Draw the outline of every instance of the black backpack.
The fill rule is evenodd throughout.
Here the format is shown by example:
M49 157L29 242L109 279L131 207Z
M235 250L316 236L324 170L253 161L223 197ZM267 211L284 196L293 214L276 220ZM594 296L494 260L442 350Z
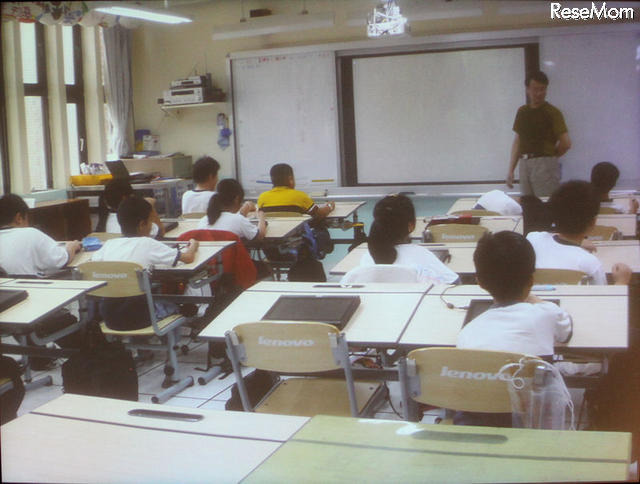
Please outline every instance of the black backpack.
M126 350L120 342L102 342L95 345L89 345L70 357L62 366L62 375L64 392L134 401L138 401L138 379L133 358L130 351Z
M251 405L255 407L262 399L280 380L279 376L270 372L262 370L255 370L244 377L245 384ZM231 390L231 398L225 403L225 410L230 410L243 411L243 407L239 392L237 387L237 383L234 383Z

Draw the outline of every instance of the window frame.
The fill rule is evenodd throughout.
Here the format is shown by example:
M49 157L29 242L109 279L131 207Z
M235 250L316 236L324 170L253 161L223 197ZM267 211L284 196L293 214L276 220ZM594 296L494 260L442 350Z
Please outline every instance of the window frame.
M23 83L25 97L40 97L42 101L42 116L44 144L46 190L53 188L53 177L52 154L49 115L49 107L48 84L46 58L44 27L41 23L35 21L36 51L36 62L38 81L37 83Z
M78 144L79 148L79 164L88 163L87 148L86 125L85 103L84 94L84 74L82 58L82 50L81 27L77 25L72 26L73 52L74 84L65 84L66 100L66 104L76 104Z
M1 158L0 175L2 179L2 191L5 193L10 193L11 189L10 162L8 150L8 142L7 117L5 93L4 67L4 63L0 61L0 154ZM3 47L2 36L0 36L0 52L2 52Z

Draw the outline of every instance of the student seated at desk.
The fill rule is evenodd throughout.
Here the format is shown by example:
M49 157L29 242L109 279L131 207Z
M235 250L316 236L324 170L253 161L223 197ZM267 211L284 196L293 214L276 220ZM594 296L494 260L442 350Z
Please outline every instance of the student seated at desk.
M190 240L188 248L183 252L178 248L172 248L150 237L152 222L152 208L148 201L136 194L123 200L118 207L117 218L123 232L123 237L107 240L101 248L93 254L91 261L124 261L136 263L147 269L150 265L162 265L175 266L179 261L189 263L194 261L198 245L196 240ZM151 325L145 295L126 298L114 298L106 299L100 302L100 313L108 327L115 330L131 330L143 328ZM156 302L155 307L158 318L163 318L177 312L179 308L174 303Z
M44 233L37 229L29 226L28 213L29 209L23 199L17 195L8 193L0 198L0 266L8 275L37 276L44 276L63 268L70 262L81 249L81 244L78 240L60 244ZM49 335L77 322L76 318L65 310L60 310L37 325L35 331L37 336L42 338ZM81 336L74 334L56 340L61 347L78 347L81 343ZM37 370L46 369L53 360L49 358L30 357L31 369ZM28 338L29 344L32 344L30 336Z
M446 266L430 251L425 247L410 242L410 234L415 229L416 221L415 211L412 201L404 195L392 195L384 198L375 205L373 214L374 218L368 239L368 253L364 254L360 262L360 266L370 266L376 264L393 264L416 267L420 279L426 282L453 283L459 280L458 275Z
M212 157L201 157L194 163L192 175L196 188L185 192L182 197L182 213L185 214L196 212L206 212L209 201L211 197L215 192L216 186L218 182L218 173L220 166L218 162Z
M584 248L585 238L595 225L600 203L597 195L592 185L584 181L570 181L563 184L552 194L548 203L550 208L551 218L555 226L555 233L547 232L531 232L526 236L536 252L536 268L562 269L577 270L583 272L589 276L593 284L606 285L607 281L603 266L599 259ZM613 280L617 284L628 284L631 277L631 270L626 264L618 263L613 266L612 273Z
M476 274L479 285L490 293L494 300L494 305L463 327L458 336L457 348L478 349L512 352L541 356L554 355L554 343L566 343L572 335L572 322L569 315L554 303L543 301L531 293L536 262L536 255L530 243L519 233L508 231L503 231L495 234L487 233L478 243L474 255ZM492 414L469 412L458 412L454 418L454 424L483 425L505 427L511 427L511 414Z
M488 192L481 196L474 207L474 209L482 209L499 213L500 215L513 216L522 215L522 208L518 202L500 190L495 189Z
M600 206L613 208L618 213L628 213L632 214L638 212L639 203L635 198L631 198L627 208L611 200L609 193L614 187L617 182L620 173L618 169L613 163L607 162L600 162L593 166L591 173L591 182L600 201Z
M283 211L296 212L310 215L316 220L320 220L326 218L335 207L335 203L329 202L321 206L316 205L312 199L305 193L295 189L295 179L293 169L289 164L282 163L273 165L270 171L270 175L273 186L271 190L262 193L259 197L257 203L258 208L264 212Z
M321 259L327 254L333 252L333 244L324 219L335 209L335 203L329 202L321 206L316 205L312 199L305 193L295 189L295 179L293 169L290 165L283 163L272 165L270 172L270 176L273 186L271 190L262 193L259 197L257 203L258 209L264 212L294 212L311 215L312 219L309 225L315 242L316 249L314 254L308 256L306 248L302 251L304 260ZM267 251L267 256L271 259L278 256L272 251Z
M256 210L256 206L248 201L243 203L244 195L244 190L238 181L232 178L223 180L218 183L217 190L210 199L206 211L207 215L198 222L198 229L222 230L231 232L248 241L264 239L266 231L266 223L263 211L257 211L257 224L253 224L247 217L249 213Z
M134 195L134 191L130 183L126 180L118 179L114 179L107 184L103 193L103 201L107 212L105 221L102 213L101 218L96 228L96 232L104 232L118 234L123 233L117 217L117 211L120 204L123 200ZM152 212L151 216L152 224L150 235L155 238L164 235L164 227L155 209L155 199L150 196L145 198L152 208Z

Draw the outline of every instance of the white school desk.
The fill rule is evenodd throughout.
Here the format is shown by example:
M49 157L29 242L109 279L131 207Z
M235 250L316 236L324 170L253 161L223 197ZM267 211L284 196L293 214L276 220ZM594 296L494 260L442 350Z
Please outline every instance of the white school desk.
M475 273L475 268L473 264L473 254L476 246L475 242L460 242L458 243L424 243L419 245L435 250L440 249L445 249L449 251L450 259L444 264L453 271L459 274L471 274ZM368 251L367 243L362 243L353 249L330 270L329 274L342 276L352 269L359 266L361 259Z
M509 231L514 231L522 234L523 230L522 220L522 216L481 216L479 225L487 228L490 232ZM415 240L422 241L422 235L432 217L417 217L416 224L414 231L410 235L410 239Z
M85 396L66 394L1 427L2 482L168 482L238 482L261 463L307 422L309 418L299 417L173 407ZM134 409L175 412L202 415L199 421L180 421L149 417L132 416L127 413Z
M526 482L597 481L623 480L627 478L631 447L631 434L623 432L584 432L421 424L405 422L337 417L320 415L313 418L243 482L248 483L279 482L397 482Z
M204 241L199 243L199 247L196 252L194 261L190 263L178 262L175 267L164 265L154 265L154 273L162 276L174 276L187 278L198 273L203 270L212 259L220 256L225 249L235 244L235 241ZM92 251L83 251L77 254L69 266L75 267L85 262L89 262L94 252ZM179 246L186 246L188 242L180 242ZM175 242L170 242L167 244L175 244Z
M28 297L22 301L0 313L0 332L13 334L26 334L33 330L34 325L65 306L77 300L90 291L107 284L103 281L75 281L2 279L1 284L2 289L23 289L28 291Z
M466 210L470 210L474 209L474 208L477 203L479 197L465 197L457 199L447 212L447 214L451 214L454 212Z
M291 237L299 231L303 223L310 218L306 217L273 217L267 219L267 228L264 241L275 241ZM164 239L176 239L182 234L188 231L198 229L199 220L186 220L182 221L178 221L178 226L164 234Z
M621 233L623 237L629 237L633 238L636 237L636 232L637 214L601 214L597 216L596 225L609 226L614 226Z
M558 347L559 352L565 345L569 349L579 349L605 351L624 350L628 345L628 286L599 286L557 285L553 291L534 291L541 299L559 299L561 307L571 315L573 320L573 335L567 344ZM446 305L447 301L458 307L467 306L472 299L491 299L488 293L478 286L464 285L453 287L439 285L433 287L423 299L412 318L400 340L400 346L406 349L429 346L455 346L458 334L465 318L466 309L449 309Z
M395 347L399 338L423 296L430 288L431 284L385 284L377 283L341 286L337 284L325 283L306 283L268 282L259 283L244 292L239 296L199 334L200 338L219 341L224 339L224 333L240 323L260 321L265 314L281 295L294 294L325 295L358 295L361 299L360 305L343 331L349 344L380 348Z
M618 240L616 241L593 241L597 249L593 254L602 262L605 272L610 273L614 264L623 262L630 266L633 272L640 272L640 240ZM461 242L459 243L441 243L419 244L430 249L445 249L449 251L450 258L446 263L447 267L460 275L475 275L475 266L472 258L476 247L476 242ZM352 250L330 270L330 275L344 275L350 270L358 266L362 257L367 251L367 244L363 243Z
M633 214L601 214L597 216L596 225L611 226L616 227L624 237L636 237L636 225L637 215ZM478 198L461 198L456 201L448 211L449 214L456 211L473 209L477 202ZM522 225L521 223L519 232L522 233ZM484 225L482 221L480 225ZM626 200L628 204L628 198ZM496 231L491 229L489 230Z

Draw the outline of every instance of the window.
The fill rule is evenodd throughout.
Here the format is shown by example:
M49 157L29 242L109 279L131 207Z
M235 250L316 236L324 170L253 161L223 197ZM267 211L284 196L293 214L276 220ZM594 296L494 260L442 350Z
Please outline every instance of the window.
M29 161L30 184L32 190L43 190L53 186L48 108L48 100L44 32L44 26L39 23L20 23L21 53L23 68L23 73L27 142L27 150Z
M8 151L7 140L6 109L4 83L4 73L3 62L0 61L0 193L8 193L11 189ZM2 52L2 38L0 35L0 52Z
M80 26L62 26L63 40L64 77L66 86L67 110L67 126L69 149L69 159L71 175L80 174L80 163L87 163L87 158L83 75L81 33Z

